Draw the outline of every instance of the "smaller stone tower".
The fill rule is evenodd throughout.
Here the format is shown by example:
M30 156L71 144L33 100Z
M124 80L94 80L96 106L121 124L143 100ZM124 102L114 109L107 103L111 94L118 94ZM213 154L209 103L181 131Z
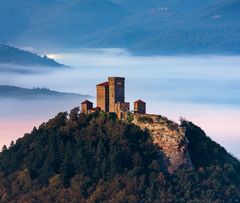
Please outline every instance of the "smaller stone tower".
M109 83L107 82L106 82L96 85L97 99L97 107L100 107L102 111L109 112Z
M134 104L134 113L142 114L146 114L146 103L143 101L139 99L140 100L135 101Z
M88 100L85 100L85 101L81 103L81 112L87 114L89 110L91 110L93 107L93 103Z

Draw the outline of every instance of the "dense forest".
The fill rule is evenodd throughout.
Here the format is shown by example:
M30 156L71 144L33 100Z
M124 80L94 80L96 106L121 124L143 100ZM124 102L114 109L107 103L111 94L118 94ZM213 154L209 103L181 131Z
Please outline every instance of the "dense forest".
M49 58L46 56L42 57L33 53L10 46L0 44L0 64L12 64L22 66L27 66L52 67L66 67L63 65L58 63L54 60Z
M170 55L211 54L215 55L224 54L231 54L235 55L240 53L239 39L240 27L240 0L174 0L170 1L166 0L63 0L24 0L24 4L18 0L0 0L0 28L5 31L0 32L0 43L7 44L12 44L22 47L34 47L35 50L63 50L85 48L124 48L134 54L147 55Z
M118 120L115 114L98 112L89 115L79 114L79 109L74 107L69 114L65 112L59 113L56 117L41 125L38 129L34 128L31 133L11 144L8 149L5 145L0 155L0 203L16 202L20 203L37 202L81 202L85 203L96 202L128 203L141 202L187 202L191 203L204 202L240 202L240 162L229 154L219 145L206 136L202 130L191 122L183 121L181 125L186 128L186 135L189 140L189 153L195 169L179 169L175 174L169 174L163 164L158 147L154 145L148 131L144 131L135 125Z

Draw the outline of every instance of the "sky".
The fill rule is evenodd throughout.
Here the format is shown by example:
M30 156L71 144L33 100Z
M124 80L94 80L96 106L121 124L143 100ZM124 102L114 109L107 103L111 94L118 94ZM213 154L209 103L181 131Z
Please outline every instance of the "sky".
M149 57L133 56L126 51L121 49L111 49L89 50L72 50L59 53L49 53L48 56L55 59L61 63L72 66L72 69L61 69L57 71L43 71L39 72L31 71L27 73L4 72L0 74L0 80L1 84L14 85L27 88L38 87L45 87L59 91L80 93L95 96L95 85L106 80L108 76L121 76L126 78L126 100L132 103L139 98L147 102L147 112L163 115L174 121L179 122L179 118L183 117L193 122L204 130L211 138L219 143L227 149L232 154L240 158L240 151L238 147L240 143L240 70L240 57L236 56L167 56ZM33 100L23 101L2 99L0 102L1 107L0 112L0 145L9 144L11 140L22 137L25 132L30 132L33 126L37 126L50 118L60 111L68 111L75 106L79 106L81 101L75 100L56 101L48 100Z

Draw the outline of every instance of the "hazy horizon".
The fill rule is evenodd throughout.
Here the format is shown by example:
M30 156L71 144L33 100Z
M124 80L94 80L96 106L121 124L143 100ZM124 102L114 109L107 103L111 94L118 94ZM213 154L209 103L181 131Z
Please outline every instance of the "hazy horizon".
M149 57L133 56L124 50L120 49L103 49L93 50L90 49L79 52L72 51L57 53L48 53L48 56L55 59L59 62L74 68L70 69L61 69L47 72L23 74L17 73L1 73L0 78L1 84L18 86L27 88L40 87L44 87L59 91L67 92L71 92L95 96L95 85L100 82L104 82L108 76L122 76L126 78L126 100L132 102L140 98L147 102L147 109L148 113L154 113L163 115L178 122L179 118L183 117L193 122L204 130L208 136L225 147L231 153L240 158L240 152L238 148L240 141L239 133L240 129L239 123L240 107L240 71L238 65L240 62L240 56L213 56L209 55L195 56L159 56ZM34 126L38 126L41 122L46 121L60 111L65 111L80 105L80 101L75 100L57 101L42 100L22 102L17 100L5 101L1 100L0 117L1 122L0 131L1 136L0 145L9 144L11 140L23 136L23 132L29 132ZM8 124L13 122L13 126Z

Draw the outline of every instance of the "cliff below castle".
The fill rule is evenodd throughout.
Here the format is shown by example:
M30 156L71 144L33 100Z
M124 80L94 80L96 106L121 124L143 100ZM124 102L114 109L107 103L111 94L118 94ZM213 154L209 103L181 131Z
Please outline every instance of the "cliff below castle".
M184 167L190 169L193 167L188 151L188 139L185 135L185 128L180 126L177 124L159 115L141 114L134 114L132 123L140 127L142 130L147 129L153 140L153 143L159 147L165 158L165 165L170 173L177 171L180 167Z

